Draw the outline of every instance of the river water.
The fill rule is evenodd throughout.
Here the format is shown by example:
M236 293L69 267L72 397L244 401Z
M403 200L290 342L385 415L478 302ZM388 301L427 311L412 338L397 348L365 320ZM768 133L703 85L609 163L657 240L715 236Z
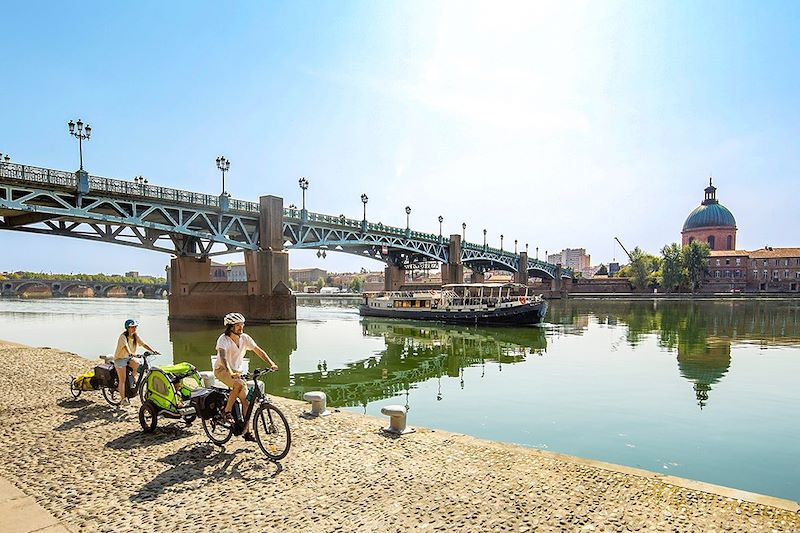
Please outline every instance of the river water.
M690 302L569 299L551 302L545 326L526 328L474 328L423 323L360 318L356 308L345 304L301 304L296 325L248 326L247 331L270 353L282 370L267 379L268 390L277 395L301 399L305 391L324 390L332 406L381 417L380 406L399 403L409 407L409 424L442 429L660 472L800 501L800 424L796 423L800 404L800 300ZM155 364L187 360L207 370L221 326L168 324L165 300L91 299L0 300L0 338L35 346L52 346L92 358L111 352L126 317L138 318L143 339L163 353Z

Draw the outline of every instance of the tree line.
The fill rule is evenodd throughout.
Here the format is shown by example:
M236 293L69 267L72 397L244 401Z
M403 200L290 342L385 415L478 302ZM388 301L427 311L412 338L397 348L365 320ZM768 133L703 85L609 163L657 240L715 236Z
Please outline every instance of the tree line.
M709 270L708 261L710 250L706 244L698 241L694 241L682 246L676 243L666 245L662 248L660 257L649 254L643 251L637 246L630 254L630 263L621 268L616 277L628 277L633 287L638 290L650 288L660 288L667 292L695 292L700 289Z
M147 276L141 276L135 277L118 275L96 274L55 274L40 272L17 271L12 273L0 274L0 279L21 280L33 279L37 280L58 281L79 281L109 283L155 284L165 284L167 280L163 277Z

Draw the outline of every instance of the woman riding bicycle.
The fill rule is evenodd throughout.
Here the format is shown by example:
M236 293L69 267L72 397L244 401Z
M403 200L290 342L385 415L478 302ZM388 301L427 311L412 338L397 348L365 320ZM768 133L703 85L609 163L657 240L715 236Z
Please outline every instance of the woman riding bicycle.
M118 376L119 384L118 388L121 400L120 405L130 405L130 399L126 397L125 391L126 375L126 369L129 365L132 368L134 381L136 379L139 362L135 357L138 347L144 347L147 351L156 352L137 334L138 322L133 319L127 319L124 324L125 329L118 339L114 357L114 365Z
M245 321L244 316L238 313L229 313L224 318L225 331L218 339L216 346L217 354L217 360L214 370L214 375L227 386L231 388L225 408L225 418L232 422L231 412L236 398L240 399L243 412L247 412L248 405L246 384L241 378L241 373L244 357L247 350L251 350L267 363L273 371L278 368L265 351L259 347L251 337L243 332ZM255 439L250 430L250 424L249 419L242 438L248 441L254 441Z

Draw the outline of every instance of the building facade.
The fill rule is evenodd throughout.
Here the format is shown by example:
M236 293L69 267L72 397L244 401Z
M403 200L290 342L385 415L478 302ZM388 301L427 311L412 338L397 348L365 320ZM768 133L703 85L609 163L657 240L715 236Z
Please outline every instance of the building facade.
M746 291L751 292L800 292L800 248L783 248L765 247L754 251L735 250L727 251L711 250L708 262L709 270L704 290L710 292Z
M564 267L570 268L577 272L588 270L591 264L590 255L586 254L586 250L582 248L578 249L563 249L561 252L547 255L547 262L554 264L560 264Z

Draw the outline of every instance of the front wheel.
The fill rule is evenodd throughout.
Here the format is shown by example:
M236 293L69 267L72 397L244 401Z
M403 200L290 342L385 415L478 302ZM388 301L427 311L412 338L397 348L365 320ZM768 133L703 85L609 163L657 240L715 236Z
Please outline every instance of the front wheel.
M147 396L148 388L147 390L148 376L149 372L146 372L142 377L141 375L141 380L139 388L139 397L142 404L147 400Z
M75 379L73 378L70 383L70 393L73 398L74 399L78 399L82 391L79 385L77 384Z
M288 454L291 443L291 435L288 423L283 413L276 407L270 403L265 402L259 407L254 416L254 426L256 439L261 449L269 459L276 461L282 459Z
M110 405L115 407L120 405L121 399L119 392L117 388L103 387L102 389L102 393L105 399Z
M139 420L144 432L149 433L154 431L157 425L158 419L158 409L152 401L147 401L142 404L139 410Z
M220 410L212 417L208 419L203 419L202 423L205 433L214 444L221 446L228 442L231 438L233 434L233 424L226 422L223 417Z

